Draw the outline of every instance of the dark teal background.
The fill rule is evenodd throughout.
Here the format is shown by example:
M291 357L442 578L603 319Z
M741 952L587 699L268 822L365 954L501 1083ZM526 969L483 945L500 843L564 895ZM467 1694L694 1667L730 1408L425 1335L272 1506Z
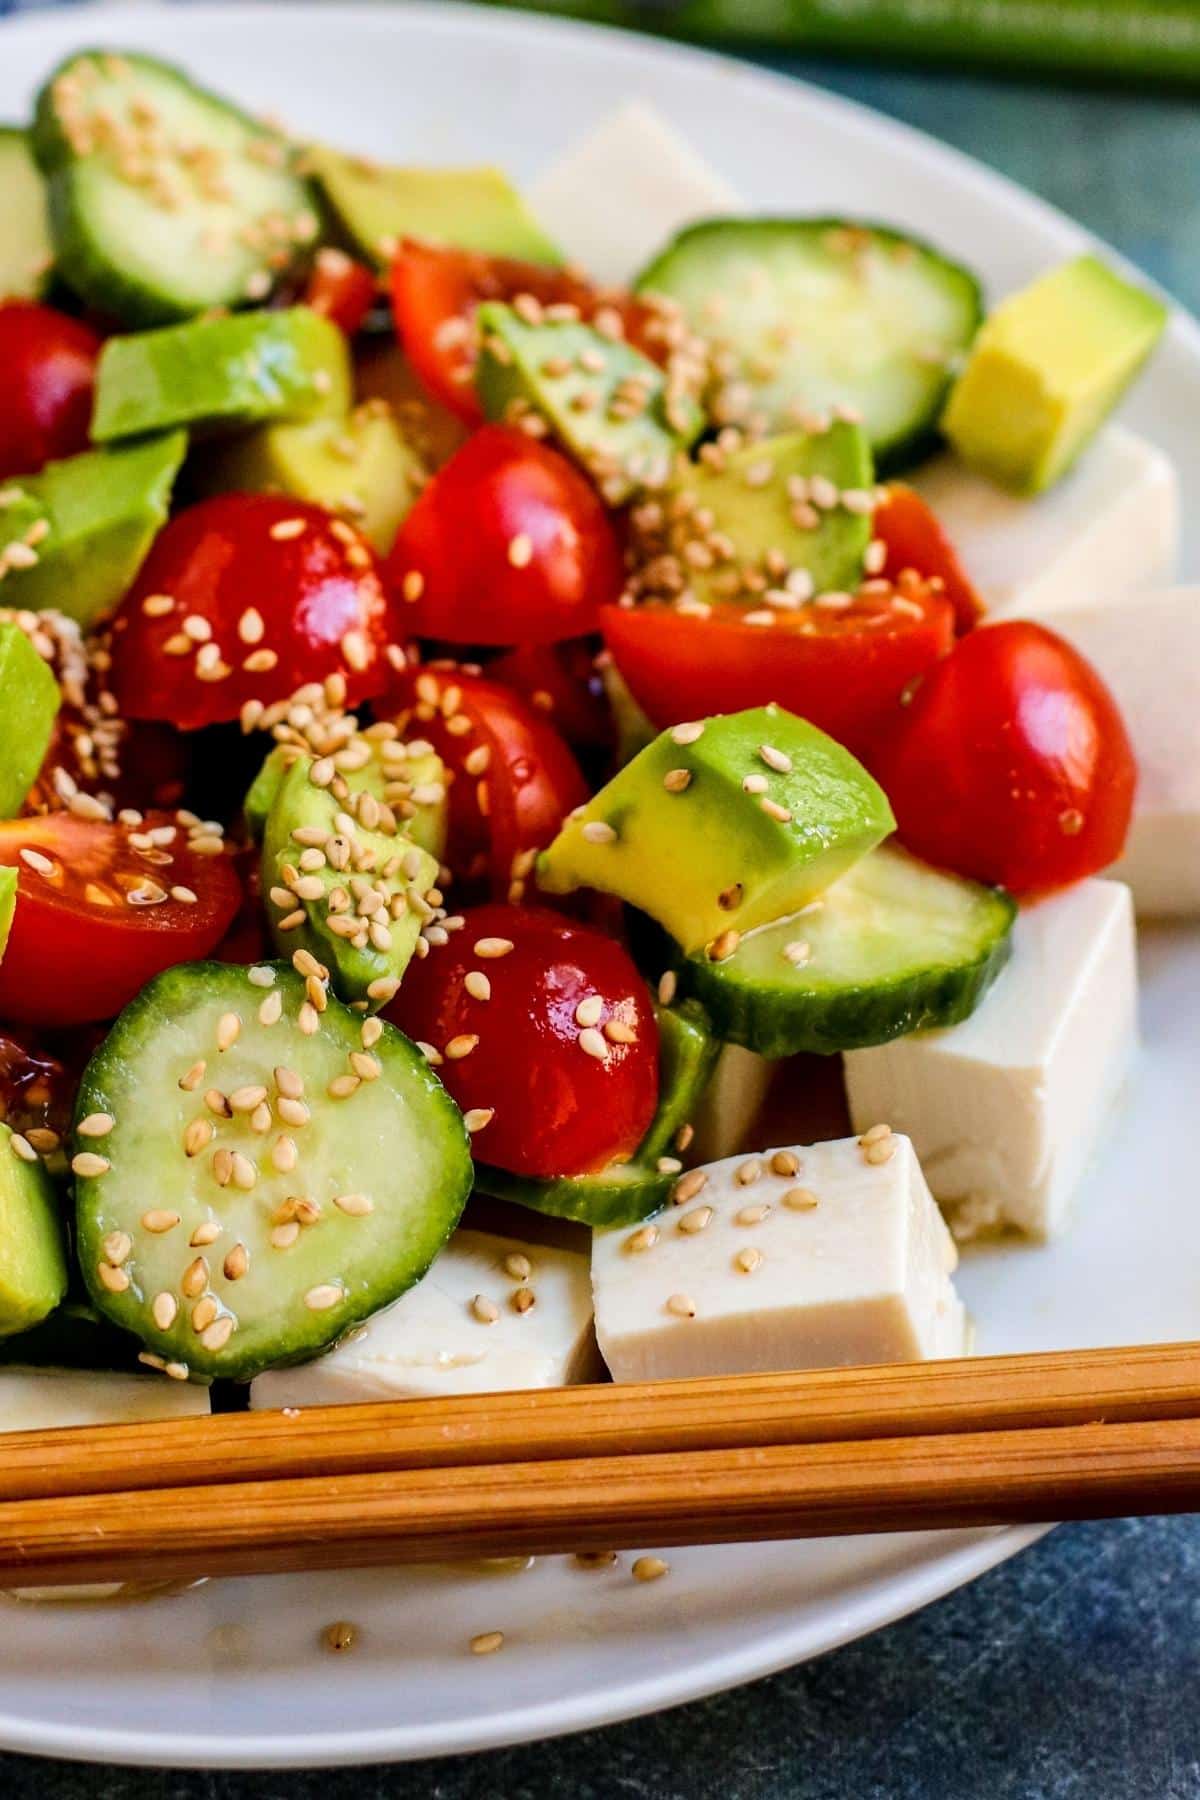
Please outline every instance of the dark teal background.
M0 1800L389 1800L393 1795L445 1800L1200 1800L1200 1524L1184 1519L1064 1528L1017 1560L922 1614L824 1660L714 1700L598 1733L471 1759L372 1770L260 1776L163 1774L51 1764L0 1755ZM776 58L761 59L909 121L981 158L1072 214L1163 283L1183 304L1200 309L1200 105L1188 99ZM464 1661L464 1706L470 1706L470 1665Z

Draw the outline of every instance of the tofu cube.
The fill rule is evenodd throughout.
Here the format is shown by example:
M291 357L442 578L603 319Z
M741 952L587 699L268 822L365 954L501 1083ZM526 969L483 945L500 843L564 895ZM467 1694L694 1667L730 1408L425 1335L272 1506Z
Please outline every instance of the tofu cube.
M645 1225L595 1233L591 1263L600 1353L616 1381L636 1381L950 1357L965 1354L965 1315L950 1278L958 1256L907 1138L887 1135L873 1144L845 1138L793 1149L797 1172L776 1174L770 1151L706 1165L700 1191Z
M695 1121L695 1138L690 1150L693 1156L709 1162L731 1155L749 1141L765 1102L778 1065L741 1046L725 1043L718 1056Z
M526 192L536 218L563 249L598 281L619 283L628 281L679 229L698 218L733 209L737 203L732 187L647 106L633 101L618 109L553 163Z
M1111 423L1103 428L1072 470L1046 494L1031 499L1013 496L948 454L919 469L910 479L935 512L993 617L1039 616L1051 623L1074 607L1134 590L1163 586L1176 579L1179 550L1179 491L1174 467L1166 454L1125 428Z
M207 1415L211 1412L209 1387L156 1376L45 1367L29 1368L12 1366L0 1369L0 1433L109 1424L125 1424Z
M311 1406L561 1386L587 1377L594 1361L587 1257L579 1253L460 1228L422 1281L324 1355L305 1365L265 1372L250 1384L251 1409ZM534 1305L522 1312L514 1301L523 1288L534 1294Z
M1091 879L1021 911L1015 926L1012 958L974 1015L952 1028L921 1033L844 1056L850 1119L859 1130L882 1118L911 1138L930 1186L962 1239L1010 1227L1039 1240L1058 1233L1126 1077L1137 1042L1135 941L1130 890L1111 880Z
M1139 776L1132 827L1122 859L1108 872L1131 887L1136 913L1150 917L1178 917L1200 915L1200 586L1179 588L1073 608L1060 616L1056 611L1033 615L1068 638L1097 670L1118 700L1136 753Z

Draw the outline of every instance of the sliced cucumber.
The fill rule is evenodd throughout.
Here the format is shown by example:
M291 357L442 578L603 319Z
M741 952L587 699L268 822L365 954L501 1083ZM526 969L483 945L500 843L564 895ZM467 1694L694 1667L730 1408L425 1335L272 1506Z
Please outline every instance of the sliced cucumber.
M112 1321L139 1336L149 1351L198 1374L249 1379L261 1369L311 1357L422 1278L457 1222L472 1182L468 1137L460 1114L419 1051L394 1027L359 1017L286 964L265 965L265 973L214 962L176 966L155 979L123 1013L83 1074L73 1140L79 1260L95 1305Z
M746 934L731 957L714 963L702 953L687 958L678 969L681 986L701 999L721 1037L773 1059L801 1052L830 1053L875 1045L915 1031L951 1025L971 1015L1007 959L1016 906L1005 893L935 870L899 849L887 845L870 853L802 912Z
M572 1219L596 1228L636 1222L666 1205L680 1166L674 1155L676 1135L693 1120L721 1048L701 1008L691 1001L678 1007L658 1009L660 1037L659 1099L656 1114L633 1160L592 1175L541 1180L520 1177L482 1165L476 1167L475 1182L480 1192L550 1215ZM661 1158L671 1163L667 1169L658 1167Z
M0 126L0 193L5 197L0 225L0 299L39 299L49 283L54 259L50 235L45 184L34 159L28 133L17 127Z
M638 277L637 288L676 300L693 326L721 352L721 374L710 404L719 423L745 424L758 415L766 431L782 431L834 406L851 407L861 416L877 459L892 467L914 456L930 442L958 358L968 347L981 319L981 296L975 276L920 241L881 226L830 219L716 219L689 226Z
M52 74L38 97L33 136L35 155L49 183L50 219L59 273L83 299L127 326L148 326L188 317L210 308L263 300L296 262L306 256L321 230L315 193L295 169L295 150L274 130L193 83L180 71L149 56L91 50L69 58Z

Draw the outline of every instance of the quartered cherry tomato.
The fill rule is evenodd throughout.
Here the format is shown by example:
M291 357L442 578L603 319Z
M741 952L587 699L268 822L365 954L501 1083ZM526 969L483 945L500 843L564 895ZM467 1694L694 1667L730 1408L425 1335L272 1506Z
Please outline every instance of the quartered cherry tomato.
M53 1152L69 1128L80 1067L69 1068L64 1058L37 1041L27 1032L0 1024L0 1118L12 1131L24 1134L40 1153Z
M325 247L318 251L304 291L303 303L332 321L350 338L360 330L378 295L378 284L374 271L337 248Z
M337 674L344 676L350 706L381 692L388 678L385 650L396 635L394 616L373 551L353 528L318 507L280 496L230 493L206 500L179 513L161 532L112 625L112 687L124 717L170 721L185 730L236 719L247 700L269 703L290 697L300 686Z
M18 892L12 926L0 966L0 1017L49 1027L110 1019L157 973L174 964L205 957L221 939L237 912L241 890L230 858L209 835L180 824L172 815L149 815L137 826L86 820L60 813L0 823L0 862L18 870Z
M707 617L681 613L666 603L650 602L633 608L605 607L602 629L616 664L638 703L658 727L777 702L861 754L897 707L907 686L949 650L953 642L953 610L949 601L912 579L899 592L862 593L837 611L814 603L794 612L777 612L771 625L746 623L747 608L732 602L715 603Z
M455 669L428 668L403 676L394 691L404 707L412 733L433 743L450 774L447 861L458 878L484 882L495 896L519 895L529 874L534 851L544 847L557 834L565 814L588 798L588 788L571 751L552 725L507 688Z
M884 577L897 582L904 570L912 570L927 582L941 582L941 590L954 606L956 631L961 635L972 628L983 617L984 605L964 571L955 550L932 510L920 495L902 483L890 483L884 491L884 497L874 514L874 534L885 546L886 557L880 573Z
M893 805L902 842L925 859L979 880L1003 885L1020 896L1046 892L1104 869L1120 855L1129 826L1136 783L1136 763L1119 708L1099 676L1069 643L1038 624L1012 620L972 632L923 681L872 764Z
M582 749L601 749L611 746L614 735L612 716L595 663L596 653L592 643L584 640L572 640L552 645L533 645L514 648L487 664L487 678L510 688L553 724L570 745Z
M467 911L464 927L410 968L386 1016L414 1039L433 1048L440 1078L467 1115L477 1158L518 1175L542 1177L593 1172L634 1154L657 1107L658 1031L648 990L628 954L613 939L542 909L489 905Z
M469 424L480 424L484 416L473 384L478 345L472 317L481 301L509 301L524 293L544 305L569 304L590 321L603 308L631 341L647 355L662 358L662 338L656 334L656 313L650 305L627 294L599 289L570 271L509 258L438 247L406 240L392 262L391 291L397 333L418 376L431 394Z
M101 346L100 338L85 324L53 309L31 302L12 300L0 304L0 365L4 395L0 407L0 481L39 470L48 460L74 455L88 447L95 369Z
M476 433L427 484L402 525L385 570L394 594L401 598L405 631L457 644L505 645L548 643L594 631L600 606L615 599L622 586L622 559L611 525L593 485L559 452L511 427L489 424Z

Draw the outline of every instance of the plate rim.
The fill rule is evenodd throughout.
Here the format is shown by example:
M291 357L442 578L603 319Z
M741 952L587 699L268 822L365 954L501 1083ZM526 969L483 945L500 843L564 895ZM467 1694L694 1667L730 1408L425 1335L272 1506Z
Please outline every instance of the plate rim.
M546 1703L473 1719L304 1736L265 1732L216 1749L210 1736L33 1721L0 1710L0 1748L17 1753L137 1766L213 1769L275 1769L397 1762L497 1749L597 1728L679 1706L773 1674L885 1627L949 1594L1039 1540L1051 1523L922 1536L958 1539L950 1548L915 1547L912 1566L874 1581L828 1612L823 1625L811 1621L777 1630L700 1662L682 1662L665 1675L639 1677L623 1686L602 1688L594 1700ZM369 0L196 0L176 15L204 26L242 15L277 25L287 12L335 17L342 32L363 26L403 34L430 26L472 36L592 43L599 38L638 62L734 71L744 88L766 90L835 125L850 118L857 132L887 144L902 140L908 153L977 193L985 206L1001 200L1067 251L1093 246L1170 302L1169 335L1200 364L1200 323L1162 285L1086 227L1023 185L956 147L860 101L722 52L559 16L503 11L458 0L412 0L388 10ZM84 43L93 20L125 31L163 23L163 0L88 1L0 17L0 42L55 40L64 32Z

